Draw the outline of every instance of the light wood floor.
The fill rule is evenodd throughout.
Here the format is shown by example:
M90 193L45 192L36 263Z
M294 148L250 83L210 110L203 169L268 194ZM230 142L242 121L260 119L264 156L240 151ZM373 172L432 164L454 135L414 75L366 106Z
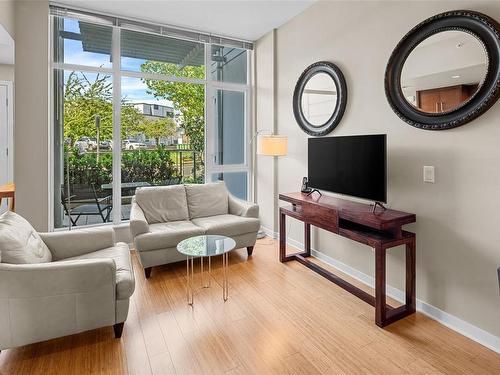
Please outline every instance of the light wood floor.
M500 356L418 313L382 330L374 324L374 311L372 307L299 264L291 262L284 265L278 262L276 240L264 239L258 242L252 258L247 261L245 250L234 251L230 257L230 284L229 299L225 304L222 299L220 260L215 261L211 288L196 291L193 309L186 304L184 263L154 268L151 279L145 280L134 252L136 286L122 340L114 339L111 327L5 351L0 354L0 374L132 374L317 374L500 374ZM201 285L199 275L195 275L197 285Z

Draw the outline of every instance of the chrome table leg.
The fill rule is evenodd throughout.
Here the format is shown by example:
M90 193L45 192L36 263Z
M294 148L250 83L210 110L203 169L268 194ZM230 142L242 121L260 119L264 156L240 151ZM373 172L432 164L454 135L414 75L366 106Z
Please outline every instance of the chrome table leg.
M201 257L201 277L202 287L204 288L208 288L210 287L211 269L211 261L209 256L208 258L208 280L209 281L205 282L204 265L204 257Z
M210 287L211 285L211 258L209 255L208 260L208 280L207 287Z
M201 276L201 283L203 288L205 287L204 280L204 262L203 257L200 257L201 273L200 278Z
M194 280L194 257L189 257L188 255L187 260L187 296L188 304L193 306L194 298L193 286Z
M228 258L228 252L227 252L223 254L223 300L226 301L227 301L228 297L228 282L227 278Z

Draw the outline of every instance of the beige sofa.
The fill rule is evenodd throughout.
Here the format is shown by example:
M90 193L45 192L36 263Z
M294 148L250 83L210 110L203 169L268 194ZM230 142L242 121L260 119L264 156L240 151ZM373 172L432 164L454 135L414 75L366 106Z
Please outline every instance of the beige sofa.
M231 195L223 182L206 184L178 185L160 187L147 187L137 189L133 199L130 217L130 228L134 244L148 279L154 266L185 260L184 256L177 252L176 247L179 242L189 237L206 234L216 234L230 237L235 240L237 248L247 247L248 256L252 253L260 223L258 218L259 210L257 205L236 198Z
M0 248L2 260L0 264L0 350L15 347L90 330L101 327L114 325L115 337L121 337L123 326L128 314L129 300L135 288L135 283L129 248L126 243L114 243L114 232L112 228L98 228L50 233L38 233L21 217L12 213L0 216Z

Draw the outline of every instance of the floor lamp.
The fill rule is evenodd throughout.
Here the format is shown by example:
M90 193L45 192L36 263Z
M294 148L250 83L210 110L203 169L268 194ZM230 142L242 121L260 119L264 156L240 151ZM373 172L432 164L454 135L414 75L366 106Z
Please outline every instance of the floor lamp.
M287 151L288 137L284 136L269 134L271 135L259 135L258 131L256 135L257 139L257 155L273 156L274 157L283 156L287 156ZM261 226L256 237L260 239L267 236Z

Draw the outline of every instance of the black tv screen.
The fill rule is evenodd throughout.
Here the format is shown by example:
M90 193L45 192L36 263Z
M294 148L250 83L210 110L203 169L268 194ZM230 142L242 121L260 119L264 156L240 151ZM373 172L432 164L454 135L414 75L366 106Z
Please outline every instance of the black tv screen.
M343 136L319 138L308 138L308 173L309 187L385 203L387 199L386 184L387 175L386 160L386 134L378 135Z

